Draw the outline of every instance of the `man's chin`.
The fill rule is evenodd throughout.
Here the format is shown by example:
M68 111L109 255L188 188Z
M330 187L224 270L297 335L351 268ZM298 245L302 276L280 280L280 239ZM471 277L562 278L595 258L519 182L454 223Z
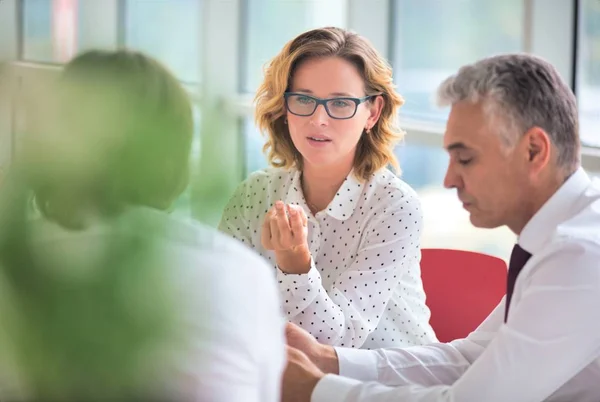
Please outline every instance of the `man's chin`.
M500 224L494 221L483 218L480 216L471 212L470 215L470 221L473 226L478 228L487 229L493 229L502 226L502 224Z

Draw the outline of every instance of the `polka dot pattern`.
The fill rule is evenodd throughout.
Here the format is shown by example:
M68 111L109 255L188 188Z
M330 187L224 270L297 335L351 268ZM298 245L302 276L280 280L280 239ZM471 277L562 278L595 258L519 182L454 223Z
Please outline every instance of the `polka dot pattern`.
M313 215L306 204L300 185L300 173L296 170L270 168L254 173L239 186L224 212L219 228L251 247L272 263L278 280L283 307L288 320L301 326L325 344L359 348L401 347L431 343L437 340L428 322L430 314L425 302L419 267L420 252L419 247L422 218L420 203L414 191L387 169L380 170L364 183L357 181L352 174L348 176L327 208ZM275 267L275 253L262 249L260 234L265 214L277 200L302 206L308 218L308 243L312 255L311 268L307 274L299 275L286 274Z

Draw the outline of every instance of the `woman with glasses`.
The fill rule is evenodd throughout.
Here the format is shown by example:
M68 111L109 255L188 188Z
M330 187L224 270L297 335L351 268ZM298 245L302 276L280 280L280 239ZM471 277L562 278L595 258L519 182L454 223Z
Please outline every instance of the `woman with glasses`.
M397 112L403 100L394 90L391 68L366 39L356 34L337 28L309 30L290 41L270 63L256 97L256 120L259 128L269 136L265 148L272 167L252 174L241 184L225 209L219 228L252 247L274 265L285 313L289 321L297 323L325 344L359 348L400 347L434 342L436 338L428 322L430 314L426 305L419 269L422 216L419 199L414 191L387 169L388 164L399 168L392 150L403 135L395 124Z

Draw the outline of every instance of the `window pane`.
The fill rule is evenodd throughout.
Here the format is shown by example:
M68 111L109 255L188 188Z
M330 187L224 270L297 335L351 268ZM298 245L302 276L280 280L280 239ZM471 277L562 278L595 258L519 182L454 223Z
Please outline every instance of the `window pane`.
M22 32L22 51L21 58L28 61L56 63L64 63L70 60L77 53L89 48L115 48L117 43L117 0L105 0L101 2L89 0L23 0L22 5L23 9Z
M130 48L137 49L155 57L167 65L182 81L190 83L200 83L201 17L200 12L201 0L127 0L125 13L126 17L126 45Z
M194 176L200 154L201 138L201 110L198 104L193 104L194 128L194 134L190 159L190 167L191 171L190 182L186 189L170 208L176 216L188 217L192 217L191 193L192 179Z
M77 12L78 0L61 1L55 0L23 0L23 19L22 23L23 49L22 58L26 60L45 62L57 62L66 61L73 56L77 45L76 37L77 33Z
M485 1L477 0L395 0L395 9L393 47L393 59L395 79L400 92L407 101L400 111L403 116L415 119L444 122L449 111L436 108L434 96L437 87L442 80L454 72L462 65L493 54L522 51L524 11L522 0Z
M246 153L245 168L246 176L252 172L267 167L268 165L265 155L262 151L262 148L266 141L266 139L259 131L255 125L253 118L246 118L244 122L245 145Z
M244 53L246 57L243 74L243 92L254 92L260 84L262 77L263 66L279 52L284 44L300 33L310 29L326 26L337 26L342 28L346 26L347 0L297 0L293 1L281 0L247 0L247 9L245 13L247 31L243 37Z
M600 146L600 2L596 0L582 0L580 4L579 31L577 70L577 91L580 119L580 131L583 144L593 146Z

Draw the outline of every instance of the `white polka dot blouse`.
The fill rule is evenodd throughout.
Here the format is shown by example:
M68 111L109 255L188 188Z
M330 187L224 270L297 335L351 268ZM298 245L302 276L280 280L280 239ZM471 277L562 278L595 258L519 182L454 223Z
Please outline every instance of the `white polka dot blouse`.
M300 325L324 344L367 349L396 346L401 347L431 343L437 341L429 322L430 312L426 305L420 274L420 233L422 225L420 202L414 190L387 169L381 169L363 184L350 173L327 208L313 215L307 205L300 184L301 173L295 169L268 168L254 173L240 185L224 210L219 229L251 247L273 264L277 277L284 311L289 321ZM276 268L274 252L263 249L261 242L261 227L267 212L278 200L303 207L308 218L308 240L312 258L310 272L301 275L287 274Z

